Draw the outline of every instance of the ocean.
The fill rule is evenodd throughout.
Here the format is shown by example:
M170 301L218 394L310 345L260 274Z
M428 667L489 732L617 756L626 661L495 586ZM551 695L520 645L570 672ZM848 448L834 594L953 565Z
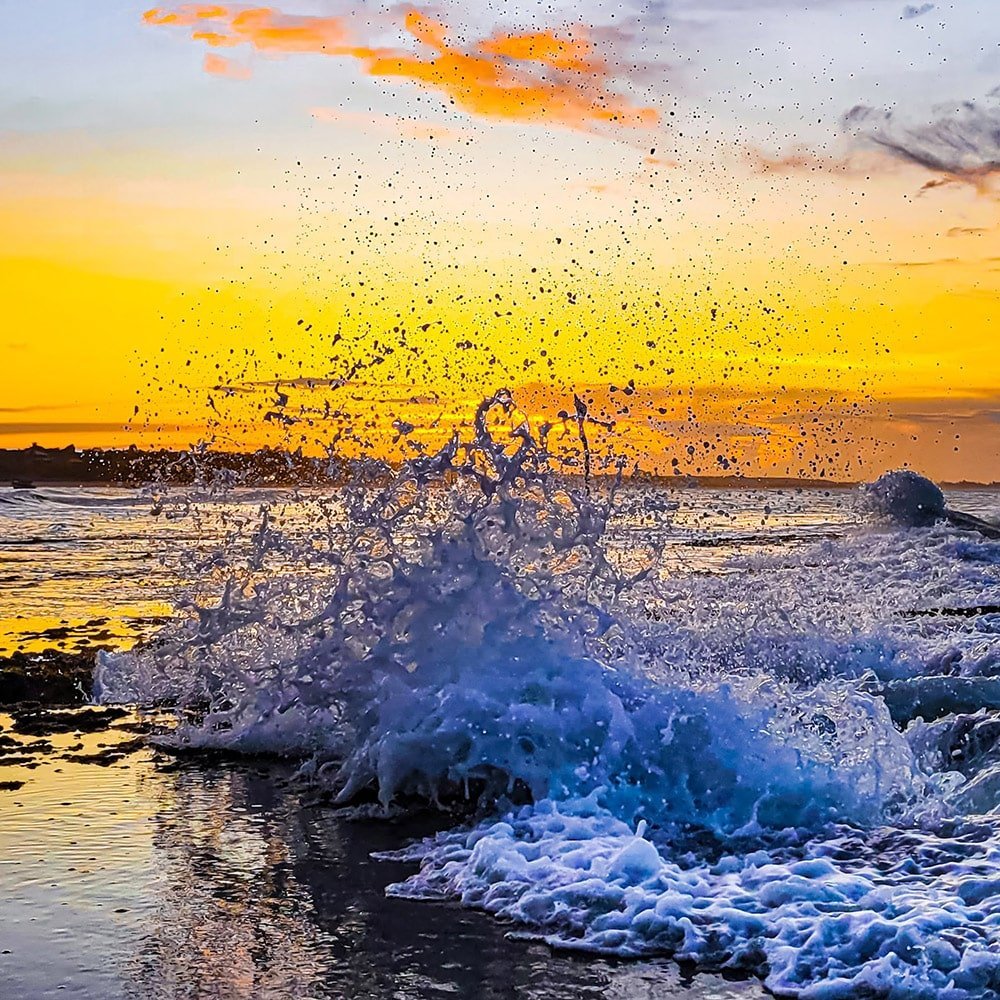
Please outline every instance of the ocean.
M841 488L711 489L551 476L516 448L480 448L414 463L394 481L335 491L42 489L0 493L0 613L7 649L107 647L96 668L96 700L140 712L177 706L143 750L103 768L51 754L0 799L1 981L20 983L18 995L137 996L587 996L735 995L971 997L1000 996L1000 564L1000 543L962 525L921 515L909 494ZM1000 490L949 491L947 509L1000 521ZM49 971L13 960L47 945L58 958Z

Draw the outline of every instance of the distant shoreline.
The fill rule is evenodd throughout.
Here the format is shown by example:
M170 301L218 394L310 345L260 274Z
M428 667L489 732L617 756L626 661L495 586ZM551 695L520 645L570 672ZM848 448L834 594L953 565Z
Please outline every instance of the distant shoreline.
M199 453L196 460L186 451L126 449L78 449L72 446L59 449L35 446L24 449L0 449L0 485L28 489L39 486L71 488L96 485L128 487L158 482L173 485L194 484L206 478L228 478L234 486L250 487L339 486L356 480L362 464L348 458L314 457L267 447L251 453L212 451ZM633 484L646 484L660 488L759 489L854 489L860 482L834 479L727 475L721 476L676 475L667 476L640 471L628 477ZM956 481L939 483L943 489L1000 489L998 482ZM594 480L608 480L608 475L594 475ZM392 468L384 465L387 476ZM370 470L361 476L371 478Z

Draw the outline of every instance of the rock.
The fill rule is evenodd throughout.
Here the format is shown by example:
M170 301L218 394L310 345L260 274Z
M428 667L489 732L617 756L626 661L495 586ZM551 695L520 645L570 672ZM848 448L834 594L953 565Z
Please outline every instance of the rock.
M18 652L0 660L0 705L6 706L29 702L51 705L78 705L87 702L91 696L96 655L96 650L77 653L48 650L37 654Z
M102 744L100 750L90 753L66 753L60 759L76 763L108 766L124 759L130 755L144 749L147 745L144 739L138 738L133 740L109 745Z
M43 736L55 733L80 732L97 732L107 729L112 723L128 714L125 709L113 707L90 707L79 709L59 709L37 708L23 709L13 714L11 729L15 732L27 735Z

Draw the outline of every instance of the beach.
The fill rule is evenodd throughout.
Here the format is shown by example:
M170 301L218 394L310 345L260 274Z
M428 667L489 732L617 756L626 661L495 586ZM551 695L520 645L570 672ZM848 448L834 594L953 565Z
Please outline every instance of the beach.
M676 996L710 1000L764 995L753 982L728 982L665 962L616 963L579 957L509 937L509 928L452 904L431 905L385 898L385 885L407 875L415 867L372 860L371 851L391 850L442 826L446 819L429 814L394 823L344 820L307 785L290 780L294 767L272 759L181 758L150 749L136 737L152 723L133 713L81 721L90 732L74 732L72 720L57 714L59 732L47 732L43 714L30 725L0 713L0 892L5 904L0 930L0 979L4 998L76 997L97 1000L124 998L348 998L519 997L541 1000L611 997L621 1000Z
M1000 158L1000 4L995 0L642 0L227 3L48 0L4 6L0 48L0 1000L521 1000L1000 1000Z

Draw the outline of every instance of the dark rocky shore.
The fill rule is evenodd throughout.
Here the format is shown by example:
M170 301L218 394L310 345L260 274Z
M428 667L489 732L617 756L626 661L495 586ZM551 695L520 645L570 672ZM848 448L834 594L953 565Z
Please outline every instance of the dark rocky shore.
M351 468L349 461L328 455L319 457L265 447L254 452L142 450L134 446L123 449L101 448L79 449L71 445L64 448L46 448L35 445L25 449L0 449L0 482L9 482L16 488L29 489L37 485L147 485L156 483L189 484L210 481L246 486L331 485L346 481Z
M0 768L15 768L32 771L47 759L83 764L111 765L146 747L145 736L156 727L147 719L135 719L125 708L90 705L97 648L74 654L50 649L39 653L19 652L0 660L0 731ZM18 791L25 785L24 779L0 780L0 792Z
M7 707L30 703L46 706L77 706L88 702L91 696L97 648L82 652L68 652L49 650L37 653L17 652L7 658L0 658L0 706Z

